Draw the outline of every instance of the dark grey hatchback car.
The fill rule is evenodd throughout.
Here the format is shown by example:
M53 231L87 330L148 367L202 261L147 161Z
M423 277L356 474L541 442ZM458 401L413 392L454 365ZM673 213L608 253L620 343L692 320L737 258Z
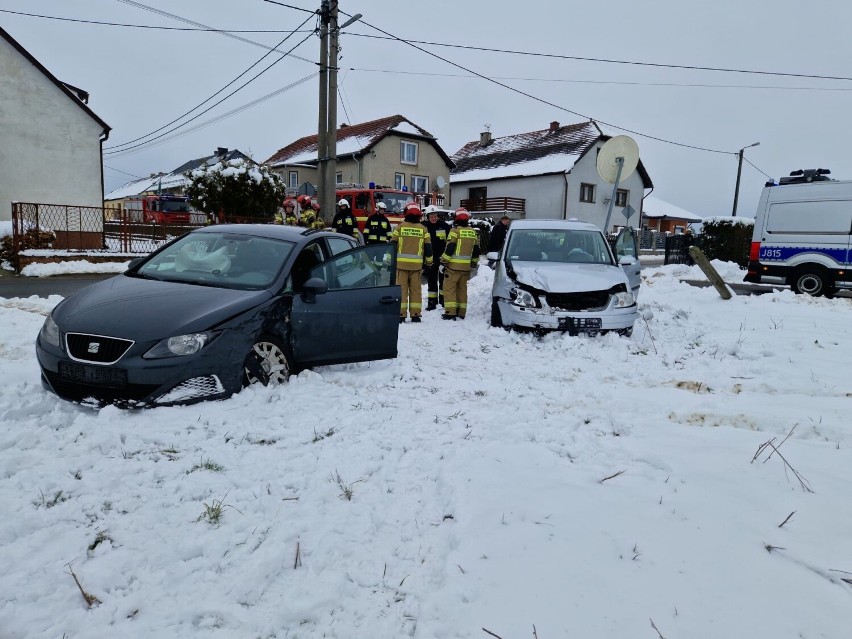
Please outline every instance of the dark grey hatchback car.
M64 399L95 405L110 403L129 406L181 404L230 396L248 384L286 381L290 374L310 366L396 358L401 290L394 282L395 255L388 245L358 246L352 238L332 232L273 225L214 225L184 235L145 258L134 261L125 273L83 289L59 303L44 323L35 345L45 387Z

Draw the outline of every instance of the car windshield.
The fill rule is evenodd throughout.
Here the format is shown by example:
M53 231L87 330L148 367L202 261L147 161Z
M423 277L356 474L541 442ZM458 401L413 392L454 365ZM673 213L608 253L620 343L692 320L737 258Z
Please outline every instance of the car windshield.
M159 280L245 290L258 290L267 288L274 282L294 248L294 243L273 239L226 233L205 232L187 234L146 261L129 275Z
M189 212L191 209L187 201L173 200L162 200L160 203L160 210L164 212Z
M612 258L602 234L593 230L557 229L519 229L511 232L506 253L508 260L516 261L607 264L612 264Z

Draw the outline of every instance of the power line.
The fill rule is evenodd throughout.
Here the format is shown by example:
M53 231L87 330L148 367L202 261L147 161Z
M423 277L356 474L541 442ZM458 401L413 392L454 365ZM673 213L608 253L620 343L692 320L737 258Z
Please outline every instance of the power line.
M268 51L256 61L236 77L227 84L203 101L188 111L159 128L144 135L124 143L114 145L110 147L105 147L105 151L109 151L130 145L145 138L150 137L177 122L192 113L224 91L245 75L267 57L275 51L295 33L299 29L310 20L312 16L309 16L297 29L290 33L276 45L276 47ZM264 71L257 75L237 89L238 92L249 83L258 77L271 67L267 67ZM285 57L286 55L280 58L276 63ZM234 93L230 93L228 97Z
M418 44L487 52L550 58L579 61L663 68L720 72L814 79L829 80L852 81L852 77L806 74L783 72L689 65L672 64L575 56L483 47L426 41L403 39L381 30L361 19L362 23L384 33L386 37L348 32L348 35L373 39L396 40L410 44Z
M125 175L139 179L146 179L144 178L131 173L126 172L104 164L104 168L106 168L116 172L121 173Z
M193 126L165 139L150 142L145 145L146 149L167 143L218 122L240 113L281 94L317 76L319 72L315 72L304 77L296 81L230 111ZM120 158L140 152L145 149L134 150L130 149L115 152L113 157Z
M217 29L209 27L178 27L109 22L52 16L0 9L0 12L30 17L94 25L155 30L160 30L190 32L199 32L220 33L224 32L233 33L266 33L275 34L286 33L289 31L276 29Z
M409 41L404 40L389 33L361 19L362 23L396 40L477 77L516 93L551 107L591 121L595 121L615 129L653 140L685 148L721 154L733 154L733 152L681 143L616 125L567 108L521 90L482 74L425 49ZM341 11L344 15L351 16Z
M749 159L744 156L743 155L743 159L755 169L766 177L770 179L774 179L773 177L769 175L750 161Z
M270 49L269 46L244 37L235 35L231 32L226 30L215 29L201 23L158 9L154 8L133 0L117 0L117 1L167 17L182 22L211 31L215 32L220 35L234 39L239 41L266 49ZM295 58L313 64L317 62L298 56L292 56Z
M211 110L235 94L243 88L255 80L279 62L289 56L291 52L303 44L313 34L309 34L278 59L267 66L261 71L234 90L210 106L184 122L169 130L144 142L122 149L110 151L105 151L105 155L119 153L146 145L190 123Z
M646 86L702 88L751 89L778 90L825 91L852 91L852 87L795 87L764 85L735 85L695 83L649 82L620 81L550 78L491 76L495 79L508 80L529 81L563 83L592 84L627 86ZM479 77L474 75L407 71L349 67L349 71L434 77L463 78Z

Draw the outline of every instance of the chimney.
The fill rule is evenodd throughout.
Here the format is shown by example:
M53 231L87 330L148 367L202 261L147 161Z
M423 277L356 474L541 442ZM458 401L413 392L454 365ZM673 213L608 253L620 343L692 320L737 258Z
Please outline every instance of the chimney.
M217 147L217 149L215 153L216 156L223 156L227 155L228 151L228 147Z
M485 131L480 134L480 146L486 146L491 142L492 138L490 131Z
M552 121L549 128L550 132L555 132L559 130L560 126L559 122L557 121Z

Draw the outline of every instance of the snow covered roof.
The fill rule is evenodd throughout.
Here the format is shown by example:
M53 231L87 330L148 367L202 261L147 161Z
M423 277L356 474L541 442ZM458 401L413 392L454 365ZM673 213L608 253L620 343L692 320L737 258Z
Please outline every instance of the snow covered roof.
M451 167L452 161L441 148L432 134L400 115L394 115L363 123L351 125L342 125L337 131L337 156L362 155L384 138L392 133L407 137L414 137L428 140ZM303 164L316 164L318 157L318 135L314 134L301 138L277 151L264 163L272 166Z
M647 218L670 218L687 220L692 221L701 221L702 217L689 212L685 210L653 196L649 196L644 199L642 215Z
M608 140L611 136L604 135L594 120L580 123L560 126L558 122L552 122L549 128L491 139L489 134L485 134L478 140L468 142L451 157L456 167L451 170L451 182L455 183L569 172L575 164L596 142ZM641 160L637 169L646 188L653 186Z
M212 154L186 162L169 173L165 173L160 176L153 176L129 182L105 195L103 199L111 201L139 195L160 189L181 189L190 183L185 174L198 168L214 164L220 160L228 161L241 159L251 163L255 162L237 149L227 149L223 148Z

